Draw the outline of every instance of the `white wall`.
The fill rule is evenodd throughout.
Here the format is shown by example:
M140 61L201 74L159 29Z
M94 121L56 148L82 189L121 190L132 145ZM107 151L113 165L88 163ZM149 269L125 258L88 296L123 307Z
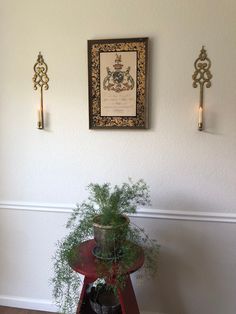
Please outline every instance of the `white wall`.
M180 218L191 213L190 218L208 216L231 217L233 222L236 212L235 176L236 132L235 82L236 64L236 1L190 0L107 1L43 0L39 2L30 0L0 0L0 36L1 40L0 77L0 221L1 247L0 290L1 300L28 298L50 302L50 291L48 284L50 258L54 242L64 234L63 222L68 215L56 211L46 212L41 211L40 203L47 203L47 208L63 206L67 208L86 197L85 186L91 182L105 182L120 183L131 177L135 179L144 178L151 187L154 217L159 217L160 209L168 218L173 213ZM149 300L143 291L148 291L149 284L145 284L145 289L136 287L141 309L169 314L223 314L233 314L236 305L233 295L236 287L233 272L235 265L235 225L220 223L160 220L140 217L138 223L146 225L163 246L160 278L157 282L157 297ZM87 39L138 37L150 37L150 130L88 130ZM212 87L206 90L205 107L206 132L197 132L197 106L199 99L199 89L192 89L193 63L204 43L212 63ZM36 111L39 95L32 87L33 65L40 50L49 66L50 88L45 94L48 128L44 131L36 130ZM31 206L32 211L24 211Z

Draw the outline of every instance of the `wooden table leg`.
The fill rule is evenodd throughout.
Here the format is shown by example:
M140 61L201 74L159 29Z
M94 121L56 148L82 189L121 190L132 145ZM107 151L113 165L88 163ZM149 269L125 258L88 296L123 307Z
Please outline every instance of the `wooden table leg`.
M140 314L138 306L135 295L130 277L131 276L127 276L127 279L125 287L123 289L119 289L118 292L119 301L121 305L122 313L123 314Z
M79 301L77 309L76 314L80 314L80 311L84 300L86 296L86 289L88 285L94 281L95 280L92 280L89 278L85 276L84 278L83 285L81 292Z

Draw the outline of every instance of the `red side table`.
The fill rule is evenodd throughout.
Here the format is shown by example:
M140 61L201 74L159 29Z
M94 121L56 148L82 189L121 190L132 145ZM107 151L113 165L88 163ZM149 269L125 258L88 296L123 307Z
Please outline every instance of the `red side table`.
M78 306L76 314L80 314L83 302L86 297L86 289L88 285L98 279L97 269L99 261L92 253L92 251L96 244L94 240L89 240L82 243L75 248L75 256L76 256L70 264L73 270L85 276ZM130 277L130 274L136 271L141 268L144 262L144 255L142 249L138 246L135 245L134 249L138 249L139 255L136 261L129 268L124 270L122 274L126 275L126 283L124 288L118 290L118 295L119 301L121 305L122 314L140 314L138 306L132 284ZM114 262L113 266L117 266Z

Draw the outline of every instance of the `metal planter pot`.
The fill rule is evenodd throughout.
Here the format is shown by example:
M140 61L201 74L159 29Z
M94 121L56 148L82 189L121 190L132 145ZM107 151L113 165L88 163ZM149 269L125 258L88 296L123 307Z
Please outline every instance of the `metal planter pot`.
M122 244L126 239L128 227L130 221L128 217L122 214L121 219L121 223L115 226L103 225L99 223L99 217L101 216L96 216L94 219L93 227L94 231L94 238L96 243L96 247L97 253L101 259L102 258L107 259L119 256L121 254L121 250L120 249Z

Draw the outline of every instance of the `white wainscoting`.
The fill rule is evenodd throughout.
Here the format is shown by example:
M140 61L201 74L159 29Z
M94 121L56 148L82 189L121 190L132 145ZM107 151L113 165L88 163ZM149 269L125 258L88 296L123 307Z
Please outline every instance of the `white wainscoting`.
M0 304L3 306L7 306L25 309L38 310L44 311L57 312L57 309L55 305L49 300L34 299L28 298L24 298L13 296L0 295ZM148 312L144 311L140 313L143 314L161 314L163 313L152 312Z
M57 309L55 305L49 300L38 299L26 298L16 296L0 295L0 305L2 306L6 306L20 308L35 310L40 310L44 311L57 312Z

